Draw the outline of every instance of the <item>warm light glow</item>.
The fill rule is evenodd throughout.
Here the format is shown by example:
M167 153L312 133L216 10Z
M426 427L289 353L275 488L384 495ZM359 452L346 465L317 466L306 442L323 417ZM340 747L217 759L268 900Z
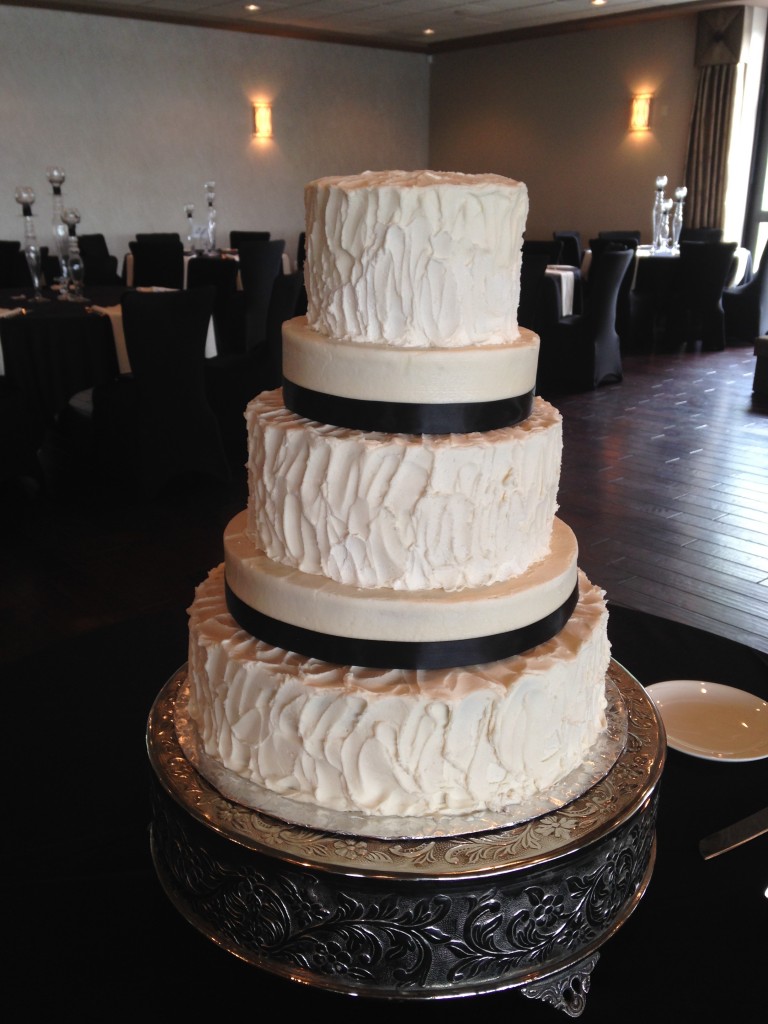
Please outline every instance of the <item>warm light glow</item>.
M257 138L272 138L272 131L271 106L267 103L258 102L253 104L253 135Z
M423 30L423 34L426 35L431 35L435 34L435 30L431 28L427 28Z
M602 6L606 4L608 0L591 0L591 5L594 6Z
M647 93L633 95L630 119L630 131L637 132L648 131L650 128L650 111L652 98L652 94Z
M244 9L250 12L256 12L260 10L260 6L256 4L247 4Z

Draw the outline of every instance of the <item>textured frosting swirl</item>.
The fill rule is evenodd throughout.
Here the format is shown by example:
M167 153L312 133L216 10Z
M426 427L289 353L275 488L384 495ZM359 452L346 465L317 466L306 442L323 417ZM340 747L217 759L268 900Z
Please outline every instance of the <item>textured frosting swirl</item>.
M440 589L450 591L483 586L521 574L549 550L554 519L562 453L562 421L558 411L538 397L531 416L513 427L463 435L405 435L354 431L309 421L284 409L279 390L258 395L246 409L249 445L248 531L256 547L281 564L357 587L405 590Z
M453 348L470 345L501 344L517 338L522 239L528 211L528 194L525 184L494 174L473 175L422 170L373 172L347 177L325 177L305 186L307 320L312 328L337 340L411 347Z
M378 670L330 664L271 647L238 628L225 609L222 566L217 567L197 590L190 612L190 696L187 711L195 726L200 751L245 780L283 796L339 811L402 816L499 810L552 786L579 765L605 725L605 678L610 656L604 595L580 573L580 599L573 616L558 636L521 656L471 668L420 671Z

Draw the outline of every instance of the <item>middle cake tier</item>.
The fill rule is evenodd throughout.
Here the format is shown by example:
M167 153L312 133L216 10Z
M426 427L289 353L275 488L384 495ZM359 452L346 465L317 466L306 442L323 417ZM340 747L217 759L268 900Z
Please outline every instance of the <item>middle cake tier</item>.
M479 433L440 435L391 434L347 429L305 419L285 409L280 390L260 394L247 407L249 493L246 531L253 544L276 563L353 587L405 591L439 590L450 592L483 587L519 576L546 556L551 546L562 455L562 421L559 412L540 398L535 399L531 415L517 425Z

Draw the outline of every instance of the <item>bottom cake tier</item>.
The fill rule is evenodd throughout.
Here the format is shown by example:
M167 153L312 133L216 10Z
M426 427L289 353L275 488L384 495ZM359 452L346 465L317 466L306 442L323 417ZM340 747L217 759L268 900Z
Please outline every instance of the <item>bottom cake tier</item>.
M165 685L152 708L146 736L156 782L151 844L155 868L166 893L185 918L212 941L243 960L281 977L337 992L386 999L444 999L514 988L555 1005L573 1017L581 1012L600 948L636 908L649 882L654 864L656 806L667 745L661 720L641 685L613 661L606 681L615 687L627 712L626 743L613 767L594 785L572 802L509 828L457 837L391 841L313 830L234 804L211 787L185 758L176 737L174 705L187 673L184 667Z

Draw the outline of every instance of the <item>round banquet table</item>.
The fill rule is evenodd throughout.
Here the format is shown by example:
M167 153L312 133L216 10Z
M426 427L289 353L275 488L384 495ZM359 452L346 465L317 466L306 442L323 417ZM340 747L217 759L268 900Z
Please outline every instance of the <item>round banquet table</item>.
M7 1000L19 999L42 1015L68 1009L84 1020L239 1018L340 1021L365 1020L452 1024L468 1020L468 1014L529 1024L567 1019L559 1009L511 990L454 999L396 1002L343 995L279 978L238 959L192 928L170 902L157 879L150 854L151 774L145 746L146 717L158 691L186 659L187 621L183 607L94 631L67 643L41 648L22 661L4 665L6 746L4 909L11 941L5 955ZM623 926L601 948L581 1022L730 1021L752 1024L762 1019L768 931L768 835L705 862L698 849L699 839L766 805L768 760L729 764L700 760L669 749L660 785L656 865L643 899ZM768 659L750 649L652 616L612 607L609 627L614 657L644 685L666 678L691 678L730 682L768 699Z
M33 291L23 289L7 289L0 291L0 310L24 309L24 314L0 317L0 343L2 347L2 370L8 385L20 394L38 442L55 415L76 392L111 379L118 373L118 367L112 329L109 318L94 311L93 306L109 306L118 304L125 287L90 287L84 292L90 302L80 303L59 300L57 292L43 288L43 294L49 301L39 303L31 301Z

